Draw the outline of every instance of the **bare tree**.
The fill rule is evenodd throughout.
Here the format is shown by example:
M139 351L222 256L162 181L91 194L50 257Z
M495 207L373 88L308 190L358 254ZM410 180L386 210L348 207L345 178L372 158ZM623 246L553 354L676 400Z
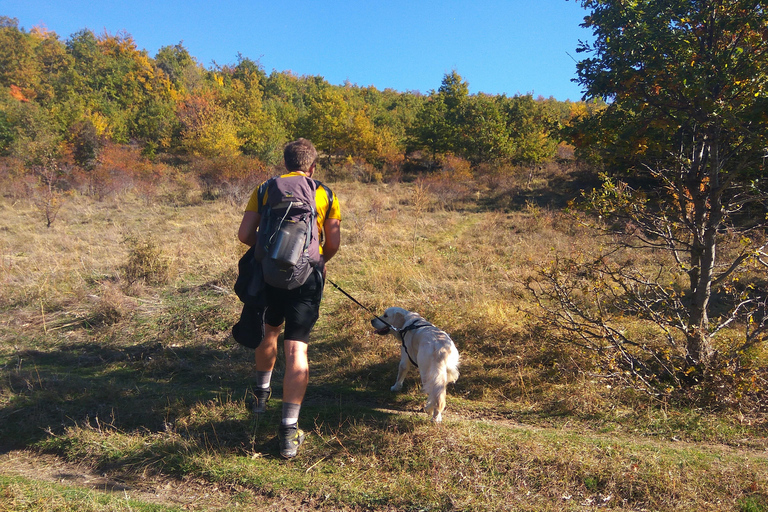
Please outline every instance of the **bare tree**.
M51 156L46 156L38 163L31 165L32 174L37 178L37 183L33 191L34 197L34 204L43 215L49 228L50 228L56 219L63 201L63 194L60 188L63 176L63 172L62 168L55 158Z

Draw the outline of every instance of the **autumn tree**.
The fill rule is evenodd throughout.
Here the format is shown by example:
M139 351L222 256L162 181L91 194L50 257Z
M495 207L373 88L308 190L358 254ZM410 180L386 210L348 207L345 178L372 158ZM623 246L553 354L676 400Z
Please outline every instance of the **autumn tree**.
M408 134L415 124L417 114L427 97L417 92L400 92L390 89L379 91L371 87L362 91L364 102L371 107L369 111L372 121L376 127L385 127L393 141L395 150L401 153L405 153L408 141Z
M239 139L233 113L219 104L214 94L208 93L197 95L190 95L181 103L178 109L178 114L181 127L182 147L192 155L205 157L232 156L240 153L241 140Z
M583 6L590 10L583 25L593 29L595 40L579 49L589 56L578 64L578 78L588 97L602 98L608 103L597 119L599 148L609 155L613 167L603 187L589 195L590 205L607 221L602 227L613 236L612 249L590 264L564 260L543 272L550 289L562 308L550 310L571 335L597 350L605 350L607 340L623 369L649 384L657 391L695 381L702 382L717 362L737 360L743 352L765 341L768 324L765 283L753 276L765 275L768 259L766 240L767 189L763 159L768 142L768 18L763 1L750 0L692 1L687 0L653 1L582 0ZM661 345L634 338L616 325L623 314L653 323L660 329ZM652 262L636 268L634 256L621 250L652 251ZM579 286L587 275L601 285ZM741 327L741 337L734 338L734 327Z
M221 104L232 114L243 153L256 156L268 163L278 163L282 158L282 146L287 140L277 118L264 107L264 89L266 75L260 65L252 60L238 54L238 63L234 66L221 66L218 72L222 78Z
M65 196L67 166L63 162L61 157L62 143L61 137L52 127L52 122L49 113L35 103L17 101L15 107L7 111L14 117L13 124L17 127L11 150L12 154L22 162L28 178L27 182L33 203L44 218L48 228L55 221Z
M0 20L0 83L6 87L14 86L18 92L19 96L27 100L34 97L40 81L39 67L34 50L34 42L30 36L18 27L18 20L2 16Z

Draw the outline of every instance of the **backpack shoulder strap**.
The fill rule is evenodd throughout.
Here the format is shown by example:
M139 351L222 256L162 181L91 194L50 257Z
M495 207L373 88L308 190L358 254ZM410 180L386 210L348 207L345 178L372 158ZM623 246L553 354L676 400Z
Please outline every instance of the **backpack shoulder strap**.
M334 199L333 193L330 188L323 183L318 180L314 180L315 184L316 184L317 188L322 188L325 192L328 199L328 205L325 218L327 219L329 214L330 214Z
M264 201L268 188L270 184L275 178L270 178L262 183L259 187L257 193L258 206L258 210L260 213L265 206L266 206Z

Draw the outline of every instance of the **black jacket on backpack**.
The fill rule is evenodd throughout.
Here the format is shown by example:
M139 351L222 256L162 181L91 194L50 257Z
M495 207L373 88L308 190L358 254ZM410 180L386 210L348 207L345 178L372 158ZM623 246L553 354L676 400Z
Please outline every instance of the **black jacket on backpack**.
M264 336L264 315L267 306L265 292L265 284L285 288L300 286L311 272L323 262L319 252L319 235L316 223L315 190L322 186L328 198L328 214L333 206L333 193L321 182L304 177L291 176L271 179L262 184L258 191L261 219L256 244L248 249L238 263L238 276L233 290L244 305L239 320L232 328L233 337L240 344L249 348L257 348ZM307 237L299 240L303 255L299 264L281 261L280 257L286 255L274 248L279 236L288 233L293 237L296 232ZM307 229L297 229L299 222L304 222ZM302 178L291 183L284 182L288 178ZM290 228L281 233L281 226ZM265 268L270 272L265 276Z

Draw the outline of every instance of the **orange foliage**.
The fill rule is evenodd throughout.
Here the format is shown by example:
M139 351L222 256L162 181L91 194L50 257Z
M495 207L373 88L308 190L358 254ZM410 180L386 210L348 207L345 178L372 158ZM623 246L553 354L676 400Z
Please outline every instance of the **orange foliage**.
M125 56L132 56L138 52L136 44L131 35L124 31L119 32L114 35L110 35L105 31L98 39L97 43L104 55L116 57Z
M30 35L37 38L41 40L49 38L52 38L56 39L58 37L55 32L51 31L44 25L38 25L40 26L35 26L29 31Z
M433 194L443 208L454 208L457 203L470 197L476 187L473 174L471 170L471 165L469 161L460 157L448 154L442 157L441 170L435 173L424 175L418 182Z
M14 85L10 85L10 95L15 99L22 102L29 102L29 99L25 96L23 92L18 86Z
M72 174L73 186L85 193L92 194L102 199L110 195L121 193L130 190L136 190L143 194L152 194L158 185L168 178L169 168L162 164L155 164L142 156L139 148L130 146L107 143L99 153L98 162L92 170L75 169Z

